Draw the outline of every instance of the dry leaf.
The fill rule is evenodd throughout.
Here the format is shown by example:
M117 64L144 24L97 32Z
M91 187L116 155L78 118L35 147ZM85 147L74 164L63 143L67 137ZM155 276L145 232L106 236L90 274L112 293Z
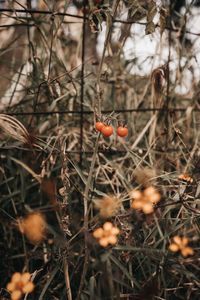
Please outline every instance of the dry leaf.
M153 20L156 14L157 10L156 3L153 1L151 1L148 5L147 22L146 28L145 31L146 34L150 34L154 32L155 30L155 23L154 25Z
M168 12L166 8L162 7L160 9L160 17L159 21L160 27L160 35L162 36L163 33L165 29L166 25L166 18L168 14Z

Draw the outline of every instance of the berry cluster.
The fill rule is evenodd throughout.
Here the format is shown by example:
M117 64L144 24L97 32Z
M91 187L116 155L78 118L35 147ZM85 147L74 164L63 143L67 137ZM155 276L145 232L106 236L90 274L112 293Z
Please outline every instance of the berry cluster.
M46 223L44 216L39 212L34 212L27 215L27 216L23 218L18 220L18 227L21 233L25 235L32 244L37 244L39 243L45 238L47 226Z
M112 126L104 123L100 121L99 121L97 122L96 122L95 126L96 130L102 133L104 137L108 137L112 135L114 132L114 130ZM126 137L128 134L128 128L127 128L123 126L119 126L117 129L117 135L120 137Z

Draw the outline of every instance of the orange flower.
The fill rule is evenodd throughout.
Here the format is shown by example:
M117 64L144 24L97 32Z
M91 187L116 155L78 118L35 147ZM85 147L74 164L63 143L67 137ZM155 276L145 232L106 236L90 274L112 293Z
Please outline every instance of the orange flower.
M10 282L7 285L7 289L11 294L11 300L17 300L21 299L22 295L25 294L31 293L34 289L34 285L33 282L30 281L31 275L31 274L27 272L23 273L22 274L18 272L17 272L13 274L13 275Z
M186 174L183 174L179 175L178 179L191 183L193 182L193 178L189 175L185 173Z
M121 203L119 199L117 197L111 196L110 197L109 195L104 197L100 200L95 200L95 207L101 212L99 212L101 217L104 218L108 218L114 216L118 211L121 205Z
M158 203L160 200L161 196L160 194L154 187L150 186L151 187L148 187L142 192L138 190L134 190L130 192L130 196L133 200L131 205L133 209L137 209L142 210L145 214L149 214L153 212L154 208L154 204Z
M177 252L180 251L183 256L186 257L189 255L193 255L194 254L194 250L190 247L186 246L188 245L188 239L185 237L182 238L178 236L174 236L173 238L173 242L169 245L169 250L173 252Z
M34 212L25 217L25 218L18 220L18 225L19 229L23 235L24 234L28 239L28 240L34 244L36 244L40 242L45 238L47 226L45 220L44 216L40 213L38 212Z
M118 228L113 226L114 225L110 222L105 222L103 226L104 227L96 229L93 233L93 236L97 239L99 243L102 247L106 247L110 244L113 245L117 243L117 236L119 233L120 232Z

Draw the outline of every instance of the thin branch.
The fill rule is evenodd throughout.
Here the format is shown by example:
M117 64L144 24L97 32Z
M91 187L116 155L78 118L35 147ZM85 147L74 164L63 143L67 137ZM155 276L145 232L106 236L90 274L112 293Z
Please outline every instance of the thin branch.
M72 14L60 12L55 12L51 11L27 9L26 10L20 9L5 9L1 8L0 11L0 13L9 12L14 13L21 13L40 14L46 15L63 16L75 17L74 18L89 20L87 16L83 16ZM147 22L140 22L132 20L127 20L113 19L113 23L132 24L136 24L144 26L148 25L147 24ZM167 26L166 25L165 29L170 30L174 32L179 32L180 30L179 28L175 28ZM197 33L187 30L184 32L191 35L200 36L200 33ZM156 27L160 27L159 23L158 25L157 23Z

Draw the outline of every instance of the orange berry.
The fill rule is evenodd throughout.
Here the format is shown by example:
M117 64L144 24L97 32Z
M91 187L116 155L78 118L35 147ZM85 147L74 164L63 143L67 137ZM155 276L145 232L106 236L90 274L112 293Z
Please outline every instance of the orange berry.
M128 134L128 129L126 127L120 126L117 128L117 135L121 137L126 137Z
M97 131L101 132L103 127L106 126L101 122L96 122L95 127Z
M108 137L112 135L114 130L113 131L113 127L109 125L104 125L102 129L101 130L101 131L104 136L104 137Z

